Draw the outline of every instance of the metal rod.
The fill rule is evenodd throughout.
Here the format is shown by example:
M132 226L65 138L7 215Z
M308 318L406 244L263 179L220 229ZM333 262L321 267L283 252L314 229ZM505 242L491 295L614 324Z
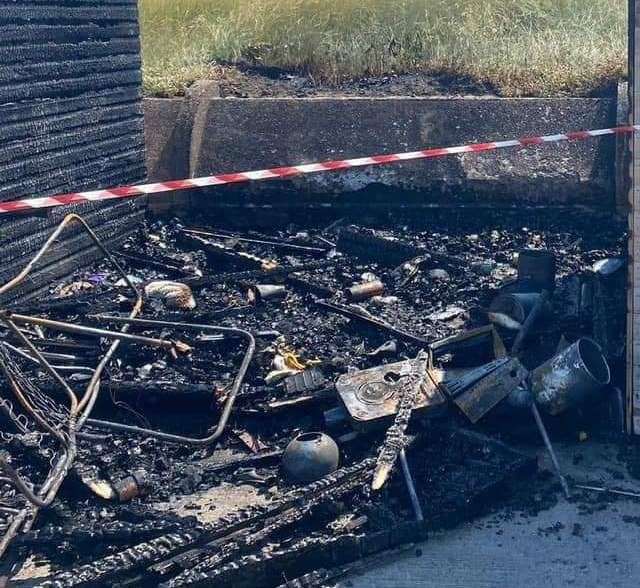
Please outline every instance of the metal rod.
M52 365L53 369L59 372L65 371L89 373L94 373L94 369L87 366L61 365ZM3 345L18 355L31 362L40 365L39 361L34 357L30 355L23 350L12 345L12 344L5 342L0 342L0 345ZM46 359L51 359L50 354L42 353L42 356Z
M430 342L426 339L395 327L385 321L362 312L357 311L350 307L337 303L324 300L320 300L315 303L322 308L351 319L358 320L378 329L386 331L402 339L423 347L429 346Z
M183 229L183 231L187 233L217 238L228 239L232 239L237 241L274 246L281 248L312 253L327 253L328 250L325 248L309 246L305 246L279 241L241 237L233 235L226 235L222 233L216 233L193 229Z
M195 438L171 434L145 428L107 421L90 419L86 422L96 427L149 436L162 440L170 442L200 446L208 446L215 442L223 433L235 402L237 396L242 386L246 373L254 355L256 346L255 338L247 331L237 328L197 324L117 317L106 315L96 315L97 318L112 322L154 327L171 327L181 329L233 334L245 338L248 343L247 348L240 367L235 378L216 428L212 434L204 438Z
M573 486L580 489L602 493L607 493L629 497L640 498L640 493L638 492L625 491L603 487L597 487L577 484Z
M37 317L16 314L6 310L1 312L5 319L9 319L15 323L26 324L35 324L70 333L113 339L138 343L151 347L160 348L170 351L182 351L187 349L182 347L184 345L170 340L153 338L137 335L133 335L128 333L116 332L103 329Z
M561 485L566 498L570 499L571 496L568 484L560 468L559 462L556 455L545 427L535 402L532 397L531 402L531 408L536 424L545 444L547 450L549 454L556 474L559 479Z
M399 456L400 458L403 474L413 509L416 520L420 522L424 521L424 517L418 496L416 490L413 478L411 473L406 455L404 447L400 452Z
M513 344L511 351L511 356L516 356L518 355L525 340L549 298L549 293L547 290L543 290L526 318L519 331Z

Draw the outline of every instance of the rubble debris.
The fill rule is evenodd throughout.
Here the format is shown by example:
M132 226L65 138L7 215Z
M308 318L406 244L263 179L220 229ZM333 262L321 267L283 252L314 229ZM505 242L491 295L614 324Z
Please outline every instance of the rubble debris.
M304 370L285 379L284 383L285 389L288 395L301 395L315 392L327 386L328 381L323 371L319 368L310 368Z
M338 239L337 248L342 251L363 259L377 262L393 266L397 266L412 258L418 257L421 253L419 249L396 239L387 238L376 235L374 231L360 229L354 226L341 228Z
M282 470L288 479L295 482L314 482L335 471L339 464L339 449L334 440L326 434L319 432L309 432L297 436L287 445L282 458Z
M154 281L147 283L144 287L145 296L150 299L157 299L162 301L168 309L193 310L196 306L196 301L189 286L183 283L164 280L160 281Z
M434 268L429 271L429 277L435 280L446 281L450 280L450 276L448 272L441 268Z
M606 359L602 353L600 348L591 338L581 338L546 362L531 372L531 384L536 403L544 410L551 415L557 415L568 409L594 400L595 396L610 382L610 371Z
M148 484L148 474L143 470L138 470L120 479L113 482L113 487L117 497L120 502L127 502L139 496L142 496L148 493L149 489Z
M41 482L23 492L0 480L0 539L12 535L10 556L20 562L29 554L45 558L49 577L30 580L32 586L154 585L169 586L278 586L285 578L335 577L353 561L425 537L428 530L467 520L509 490L517 502L520 490L506 485L508 480L534 475L536 461L483 434L472 424L482 418L482 429L505 439L530 433L516 428L522 413L510 404L515 393L523 396L522 406L533 412L561 483L566 484L525 375L545 361L563 336L569 344L595 331L592 263L623 251L616 237L592 232L576 247L575 230L537 233L511 228L461 230L463 218L423 230L397 223L380 230L353 226L342 229L337 254L331 241L315 238L318 230L293 223L269 236L257 232L231 233L227 226L190 234L179 221L155 221L125 246L120 268L100 262L90 271L76 271L63 285L85 280L94 286L64 301L44 300L10 306L0 317L0 441L10 457L3 461L25 480ZM528 277L509 283L514 252L543 245L556 258L555 297L545 302L554 319L542 322L531 309L513 331L488 322L485 310L494 294L545 294ZM75 437L76 456L64 488L47 507L31 504L64 455L55 433L67 422L72 391L81 402L105 351L120 340L106 337L127 329L119 354L109 358L98 389L89 388L91 409ZM281 464L288 442L301 431L329 432L340 446L340 469L302 488L285 475ZM144 319L127 319L144 284L173 279L188 285L199 302L196 310L146 307ZM246 303L247 288L264 284L286 289L286 300L277 306ZM342 304L351 285L374 280L386 285L392 295L367 297L355 305ZM145 340L184 341L189 353L172 353L167 345L146 346ZM15 388L37 409L27 420ZM274 367L288 372L283 381L264 379ZM45 518L22 517L22 511L47 509ZM449 280L431 279L430 270L445 270ZM54 322L14 322L15 315ZM227 492L239 497L239 506L226 503ZM587 284L583 305L577 304L581 284ZM548 415L545 422L565 427L565 422ZM580 429L594 436L580 412ZM133 296L114 286L121 279ZM56 330L57 323L80 329ZM463 418L473 430L459 429ZM369 491L386 483L384 492Z
M398 350L398 345L395 340L391 340L384 343L372 351L366 353L367 356L372 357L376 357L382 355L393 355L397 354Z

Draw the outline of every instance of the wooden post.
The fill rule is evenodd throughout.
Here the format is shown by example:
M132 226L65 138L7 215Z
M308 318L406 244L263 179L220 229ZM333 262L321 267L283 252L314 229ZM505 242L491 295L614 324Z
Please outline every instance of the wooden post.
M640 434L640 234L640 133L635 133L631 136L630 145L631 151L629 209L629 267L627 333L627 411L626 426L629 434ZM631 119L635 125L640 119L640 52L636 51L640 44L640 0L629 0L629 84Z

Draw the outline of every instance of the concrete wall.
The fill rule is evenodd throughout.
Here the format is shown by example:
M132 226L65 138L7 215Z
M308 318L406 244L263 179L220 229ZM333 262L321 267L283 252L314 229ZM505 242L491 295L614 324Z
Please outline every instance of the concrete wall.
M152 179L190 177L384 153L512 138L523 136L614 126L616 121L616 99L562 99L430 98L393 97L383 98L267 98L225 99L209 96L205 98L177 100L148 99L145 108L149 160L147 165ZM193 192L187 196L199 206L237 201L289 205L334 198L336 194L376 187L407 191L401 198L428 204L453 201L614 206L614 184L615 140L609 137L587 141L558 144L529 149L514 149L307 176L287 182L258 182L239 189L224 187ZM292 189L299 192L295 201L290 199Z

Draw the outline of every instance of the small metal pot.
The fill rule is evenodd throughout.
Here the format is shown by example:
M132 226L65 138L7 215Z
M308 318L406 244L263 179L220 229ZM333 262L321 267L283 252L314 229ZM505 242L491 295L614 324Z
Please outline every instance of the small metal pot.
M300 435L291 441L285 450L282 459L282 469L288 479L295 482L313 482L336 470L339 463L339 449L334 440L326 434L319 432L308 432Z
M489 310L491 320L508 328L518 328L522 325L540 297L540 293L533 292L527 293L515 293L499 294L491 303ZM503 317L505 317L518 324L511 327Z
M531 388L535 401L543 410L552 415L557 415L569 408L595 400L602 388L610 382L610 371L605 357L596 342L588 338L582 338L577 341L531 372Z
M518 277L519 287L530 291L539 292L545 290L552 293L555 288L556 264L554 255L552 251L541 249L525 249L519 252L518 261Z

